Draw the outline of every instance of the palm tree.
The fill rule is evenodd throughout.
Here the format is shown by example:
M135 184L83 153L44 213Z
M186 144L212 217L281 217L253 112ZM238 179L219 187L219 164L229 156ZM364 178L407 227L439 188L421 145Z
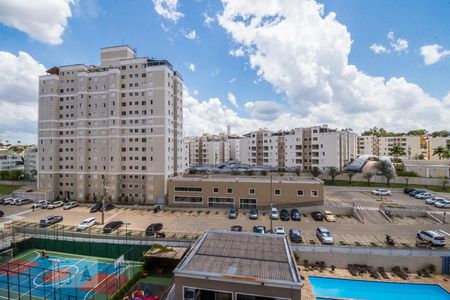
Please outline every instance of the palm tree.
M354 175L354 173L352 172L351 172L347 173L347 174L349 181L350 186L352 183L352 178Z
M403 147L399 144L394 144L393 147L389 149L389 154L394 156L395 161L398 161L398 157L401 155L405 155L406 153Z
M433 152L433 156L437 155L440 161L444 156L445 158L445 155L447 151L443 146L437 146L439 147L432 149L434 150Z
M332 183L334 183L335 177L339 175L340 173L340 171L335 167L329 167L328 174L331 178Z
M314 168L310 169L310 173L311 173L313 177L318 177L321 173L322 175L322 171L317 167L312 167Z
M369 186L370 184L371 178L376 175L370 172L366 172L368 173L364 173L363 177L367 179L368 183Z
M377 169L378 169L380 175L384 176L389 173L389 174L393 173L391 171L391 166L389 162L385 160L379 160L377 165Z

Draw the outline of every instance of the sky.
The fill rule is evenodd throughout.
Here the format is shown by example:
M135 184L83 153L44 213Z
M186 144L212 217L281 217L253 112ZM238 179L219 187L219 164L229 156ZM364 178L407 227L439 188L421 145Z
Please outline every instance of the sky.
M265 127L274 130L326 124L333 128L351 128L358 133L375 126L398 132L421 128L431 131L450 128L450 0L425 1L349 0L318 1L308 0L227 0L217 1L195 0L107 0L0 0L0 140L13 142L36 143L37 135L38 76L53 66L79 63L99 65L99 48L126 44L136 49L138 56L169 60L184 79L184 136L224 132L229 124L233 133L242 134Z

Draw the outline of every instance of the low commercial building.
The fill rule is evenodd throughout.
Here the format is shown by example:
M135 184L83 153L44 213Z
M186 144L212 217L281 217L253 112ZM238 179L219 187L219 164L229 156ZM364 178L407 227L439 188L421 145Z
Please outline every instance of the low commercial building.
M245 176L235 176L220 174L218 175L192 175L180 176L169 179L168 184L168 205L179 207L201 207L230 208L234 207L243 209L260 208L268 208L272 205L275 207L288 207L312 205L319 205L323 204L324 193L323 182L318 178L290 176Z
M182 300L193 299L250 300L297 300L301 299L301 282L296 263L288 241L286 235L259 234L244 232L206 231L199 239L174 271L174 285L171 291L170 299Z

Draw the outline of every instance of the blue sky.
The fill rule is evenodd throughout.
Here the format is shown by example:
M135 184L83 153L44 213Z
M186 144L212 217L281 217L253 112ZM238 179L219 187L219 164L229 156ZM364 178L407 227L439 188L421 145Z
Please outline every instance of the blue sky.
M432 130L443 128L450 117L450 23L450 1L359 1L355 0L310 2L297 0L241 1L236 0L212 1L140 0L130 1L62 0L54 9L42 10L30 6L26 0L0 0L0 50L7 57L0 61L7 65L23 63L18 52L25 52L31 57L25 62L40 70L36 65L51 66L78 63L99 64L99 48L124 43L136 48L139 55L169 60L183 76L186 89L185 127L187 135L222 131L230 124L238 134L267 126L273 130L326 123L333 127L352 128L359 131L376 126L398 131L422 127ZM36 108L36 79L30 79L30 92L25 94L22 99L12 101L8 94L22 78L24 72L18 72L11 80L11 87L0 89L0 103L7 109L16 109L3 124L0 120L0 139L20 139L32 142L36 135L36 115L25 118L19 114L23 106ZM26 23L27 9L45 29ZM278 23L251 24L255 20L269 16L271 21L280 18ZM377 106L387 108L393 113L389 116ZM215 117L214 121L204 118L206 112ZM375 43L378 47L378 54L369 48ZM34 0L43 6L50 0ZM163 11L158 11L157 4L162 4ZM330 14L336 14L335 19L329 20ZM410 113L411 117L405 118L405 113ZM310 13L314 18L305 18ZM29 78L40 74L29 74Z

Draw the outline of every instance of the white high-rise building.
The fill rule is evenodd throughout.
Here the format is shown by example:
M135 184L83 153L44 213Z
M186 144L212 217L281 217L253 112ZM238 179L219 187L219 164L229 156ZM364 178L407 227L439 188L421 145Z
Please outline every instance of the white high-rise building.
M136 56L136 52L128 46L101 48L100 55L100 66L90 66L79 64L54 67L48 70L46 75L39 77L39 107L38 146L39 150L38 177L39 188L45 190L53 190L55 195L80 201L100 199L103 195L112 200L139 203L153 203L162 201L166 193L167 179L183 171L183 79L168 61Z

